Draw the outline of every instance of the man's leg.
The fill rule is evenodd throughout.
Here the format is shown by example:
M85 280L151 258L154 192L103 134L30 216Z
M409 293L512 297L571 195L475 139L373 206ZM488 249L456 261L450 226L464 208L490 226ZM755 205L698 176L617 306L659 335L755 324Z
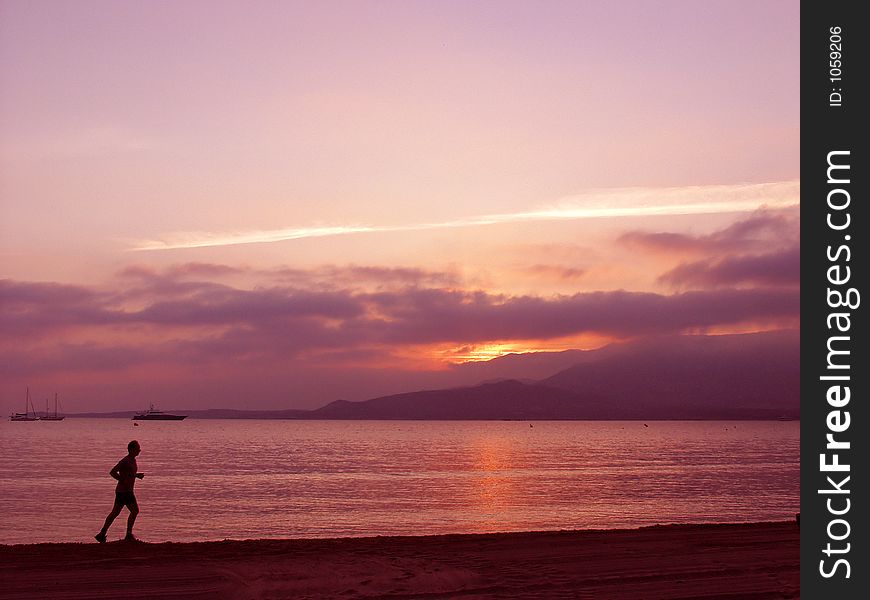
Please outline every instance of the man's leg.
M129 516L128 515L126 538L134 538L132 531L137 516L139 512L139 508L137 502L132 503L128 504Z
M100 543L105 542L107 531L115 519L120 513L123 507L121 503L116 502L113 506L112 510L106 518L102 529L95 537Z

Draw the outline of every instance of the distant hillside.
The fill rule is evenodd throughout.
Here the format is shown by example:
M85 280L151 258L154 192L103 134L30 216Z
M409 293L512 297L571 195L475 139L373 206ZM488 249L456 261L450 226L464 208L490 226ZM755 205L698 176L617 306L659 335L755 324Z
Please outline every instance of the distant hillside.
M717 336L666 336L611 346L581 354L582 362L534 384L512 380L467 387L416 392L387 396L361 402L337 401L311 412L310 418L355 419L758 419L799 416L799 331Z
M800 338L798 330L751 334L712 336L660 336L589 351L511 355L490 361L490 365L475 370L498 380L475 385L396 394L357 402L338 400L314 410L275 410L253 411L224 409L173 411L195 418L313 419L525 420L604 419L753 419L800 418ZM559 370L539 381L503 379L513 368L525 375L530 371ZM68 415L82 417L132 417L132 412Z
M441 390L423 391L387 396L361 402L337 401L311 412L311 418L338 419L407 419L442 420L463 419L473 420L502 419L581 419L606 413L605 399L536 384L532 385L513 380L508 380L475 386Z
M588 360L597 351L571 350L554 352L543 351L539 352L511 353L486 361L475 361L452 365L445 377L446 381L436 387L451 387L475 385L483 382L512 379L523 381L543 379L570 367Z
M571 367L542 381L546 385L572 391L609 397L620 407L630 411L651 416L662 414L690 417L736 412L750 416L798 416L800 395L800 350L799 331L785 331L754 334L718 336L669 336L603 348L598 359Z

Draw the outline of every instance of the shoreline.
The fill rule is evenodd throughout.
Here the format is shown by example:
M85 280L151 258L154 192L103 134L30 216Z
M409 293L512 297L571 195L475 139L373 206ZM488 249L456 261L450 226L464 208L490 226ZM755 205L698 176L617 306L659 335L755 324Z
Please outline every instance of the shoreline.
M624 598L734 598L751 594L755 598L799 598L799 528L794 521L783 522L689 525L655 525L637 529L537 531L531 532L349 538L264 539L191 542L127 543L43 543L0 546L0 581L5 597L18 599L48 597L56 599L104 597L147 598L320 598L414 597L539 598L575 597L579 594L618 600Z
M271 416L253 411L234 411L240 414L213 416L202 410L184 410L180 409L173 412L185 413L185 420L232 420L319 421L378 421L391 422L395 421L440 422L645 422L706 422L800 422L800 416L738 416L688 417L646 416L615 418L554 418L540 417L510 418L444 418L364 417L291 416ZM134 410L121 413L74 413L62 415L66 418L75 419L104 419L133 420ZM141 420L137 422L149 422L149 420ZM234 412L228 408L226 412Z

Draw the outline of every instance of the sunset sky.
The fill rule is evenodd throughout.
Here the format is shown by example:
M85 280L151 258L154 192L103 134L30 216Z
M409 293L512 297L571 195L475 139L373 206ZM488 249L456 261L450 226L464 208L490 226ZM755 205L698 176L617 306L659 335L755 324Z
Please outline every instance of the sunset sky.
M150 400L164 408L308 408L339 398L356 400L429 386L463 383L454 364L514 352L584 348L661 333L720 333L797 327L799 315L799 3L791 1L345 2L64 2L0 1L0 410L21 410L28 384L38 403L58 391L68 412L144 408Z

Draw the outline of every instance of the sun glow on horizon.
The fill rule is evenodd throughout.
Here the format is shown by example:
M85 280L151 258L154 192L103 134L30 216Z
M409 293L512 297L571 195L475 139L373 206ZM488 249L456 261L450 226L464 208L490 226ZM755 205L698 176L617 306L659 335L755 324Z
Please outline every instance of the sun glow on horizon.
M535 348L530 348L524 345L513 343L495 343L493 344L484 344L468 346L468 345L437 352L436 354L449 362L457 364L462 364L472 362L480 362L492 360L510 354L522 354L542 350Z
M488 361L510 355L562 352L568 350L589 350L598 348L617 341L609 337L597 336L585 336L581 338L571 337L570 339L502 341L497 341L448 347L439 347L430 351L430 356L439 362L456 365Z

